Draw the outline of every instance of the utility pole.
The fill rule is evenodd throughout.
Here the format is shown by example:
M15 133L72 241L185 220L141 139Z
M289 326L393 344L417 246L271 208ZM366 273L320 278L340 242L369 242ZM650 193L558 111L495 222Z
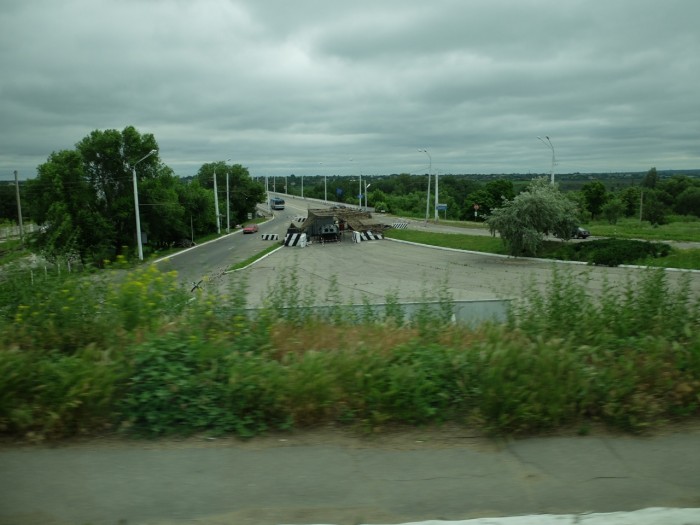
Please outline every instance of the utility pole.
M227 234L230 233L230 207L229 184L229 170L227 165L226 168L226 187L227 221L227 228L226 230ZM232 160L229 158L226 162L230 162Z
M23 244L24 240L23 219L22 217L21 203L19 187L18 180L18 171L14 170L15 187L16 191L16 197L18 214L19 230L20 240Z

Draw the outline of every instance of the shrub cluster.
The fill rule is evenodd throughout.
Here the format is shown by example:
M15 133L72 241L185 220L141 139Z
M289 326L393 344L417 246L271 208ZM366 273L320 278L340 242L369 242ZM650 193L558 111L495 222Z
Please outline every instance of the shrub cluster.
M623 264L633 264L649 258L658 258L668 256L672 248L667 244L663 243L625 239L608 238L578 243L568 243L562 246L553 254L553 258L568 260L582 261L597 265L614 267Z
M508 322L472 328L451 324L449 297L440 294L441 309L420 311L417 319L406 319L395 300L384 317L371 319L370 309L358 318L334 315L301 317L285 306L306 295L292 285L278 292L266 308L253 314L245 310L245 283L237 283L228 296L198 294L195 300L182 302L182 294L167 284L169 277L147 268L118 281L110 280L81 297L82 309L72 309L77 319L64 318L66 335L52 329L57 321L44 314L33 316L36 307L72 293L86 278L64 281L32 300L2 304L2 348L0 352L0 431L13 436L58 437L115 430L149 436L198 432L233 433L246 438L268 430L281 430L331 422L375 429L390 423L415 425L451 421L480 426L495 433L534 432L595 420L635 432L671 419L698 415L700 404L700 302L690 296L687 281L671 288L663 271L650 271L618 288L608 284L600 296L588 294L585 277L554 268L544 291L533 284L523 289L523 299L513 304ZM36 332L31 337L23 327L30 318ZM94 325L84 311L95 308ZM131 308L143 308L138 316L127 315ZM98 320L108 314L111 323ZM97 336L97 327L109 333Z

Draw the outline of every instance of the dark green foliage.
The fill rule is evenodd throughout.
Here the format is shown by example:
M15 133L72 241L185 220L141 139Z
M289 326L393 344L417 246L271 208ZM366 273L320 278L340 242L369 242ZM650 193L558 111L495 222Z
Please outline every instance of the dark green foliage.
M650 189L654 189L658 183L659 179L659 176L655 167L652 167L647 173L643 180L641 184L642 187Z
M186 433L201 430L229 431L234 429L233 415L226 410L226 368L221 359L201 359L199 341L183 341L179 336L167 335L133 348L130 360L131 373L126 382L120 407L121 417L133 431L139 434L154 436L173 432Z
M203 164L197 174L195 179L201 187L213 191L214 183L214 176L216 176L219 205L219 212L222 216L222 226L226 228L226 216L227 212L226 197L226 182L228 178L229 188L228 196L231 201L228 208L229 216L230 225L242 224L246 220L249 213L254 213L256 205L266 200L265 188L261 183L251 179L248 169L240 164L230 164L226 162L221 161ZM216 216L210 215L213 222L212 226L215 226ZM209 201L213 203L213 195L209 196Z
M617 266L623 264L632 264L642 262L646 259L664 257L670 253L671 248L668 244L655 242L611 238L609 239L598 239L585 242L566 244L550 255L554 258L588 262L592 264L606 266Z
M653 190L643 191L643 195L641 199L642 213L642 219L648 221L654 225L662 225L667 223L666 215L667 213L667 207L661 200L659 192Z
M607 200L607 191L605 185L599 181L593 181L582 185L581 190L585 200L586 207L592 218L597 218L600 214L603 206Z
M516 256L535 256L541 249L545 236L551 233L563 239L571 238L571 233L577 225L576 211L573 203L562 194L555 185L550 184L545 178L533 180L527 190L519 194L512 201L503 201L500 207L493 210L491 215L487 220L492 235L499 234L509 254Z
M700 391L700 302L691 293L687 277L670 286L665 271L647 271L617 286L607 283L595 294L588 285L587 267L563 270L554 265L548 283L531 283L512 304L509 320L502 325L484 325L475 329L450 323L450 305L418 314L426 318L410 327L396 311L374 324L366 315L357 326L353 318L327 323L311 318L288 318L272 304L253 319L246 312L242 293L233 301L200 294L184 311L174 307L182 297L162 298L146 312L149 323L137 323L127 337L122 326L112 333L119 341L95 340L64 354L43 349L42 330L35 336L36 347L19 350L8 337L0 354L0 432L34 438L67 436L103 431L111 425L147 436L197 432L234 433L244 438L267 431L330 423L353 424L365 429L378 429L387 424L428 424L449 421L472 423L497 434L539 431L594 420L635 432L670 419L699 415ZM166 293L169 287L153 287L163 278L146 269L114 291L126 297L111 302L134 306L139 289L147 296ZM304 337L321 329L331 331L328 347L308 349ZM17 310L14 316L0 318L3 329L24 324L30 311ZM277 329L298 339L301 346L288 345L272 335ZM300 293L288 289L278 297L280 306ZM345 334L363 330L358 343L344 343ZM62 281L59 290L71 295L74 290ZM441 292L439 301L448 303L452 300ZM382 339L387 331L394 339Z
M126 371L123 363L110 360L107 352L88 348L73 355L66 355L55 352L42 353L5 349L0 352L0 432L36 439L71 436L108 429L115 413L118 396L117 383Z
M676 200L675 209L678 213L685 215L692 215L700 217L700 186L694 186L686 189L678 195Z
M619 219L624 216L625 212L625 205L621 199L614 197L608 200L602 206L600 211L603 217L611 224L616 224Z

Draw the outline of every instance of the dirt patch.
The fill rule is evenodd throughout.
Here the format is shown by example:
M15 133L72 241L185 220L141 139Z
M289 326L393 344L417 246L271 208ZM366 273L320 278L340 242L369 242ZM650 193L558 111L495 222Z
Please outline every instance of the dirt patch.
M39 443L8 437L0 438L0 449L24 447L53 448L78 447L95 448L181 449L186 448L226 448L235 447L252 450L258 450L277 447L324 446L354 449L414 450L425 449L468 448L483 451L498 451L512 441L532 438L593 436L598 437L624 437L647 439L681 433L700 435L700 419L670 424L651 429L643 434L631 434L609 428L599 424L576 425L547 432L530 435L492 437L479 428L470 428L450 423L438 426L418 427L394 426L371 432L334 425L328 425L285 432L272 432L246 440L232 435L216 436L201 434L184 437L172 437L152 439L129 438L118 434L73 438Z

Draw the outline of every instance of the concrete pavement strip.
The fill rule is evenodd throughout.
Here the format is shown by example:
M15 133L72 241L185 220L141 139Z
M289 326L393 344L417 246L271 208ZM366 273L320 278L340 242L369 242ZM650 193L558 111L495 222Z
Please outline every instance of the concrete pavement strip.
M480 525L580 524L591 525L700 525L700 427L689 425L681 431L667 431L657 436L639 437L612 435L543 437L512 440L491 440L455 430L448 437L416 433L396 439L297 433L257 438L245 443L230 437L216 440L192 438L178 442L120 440L48 446L0 446L0 525L277 525L285 523L343 525L405 523Z

